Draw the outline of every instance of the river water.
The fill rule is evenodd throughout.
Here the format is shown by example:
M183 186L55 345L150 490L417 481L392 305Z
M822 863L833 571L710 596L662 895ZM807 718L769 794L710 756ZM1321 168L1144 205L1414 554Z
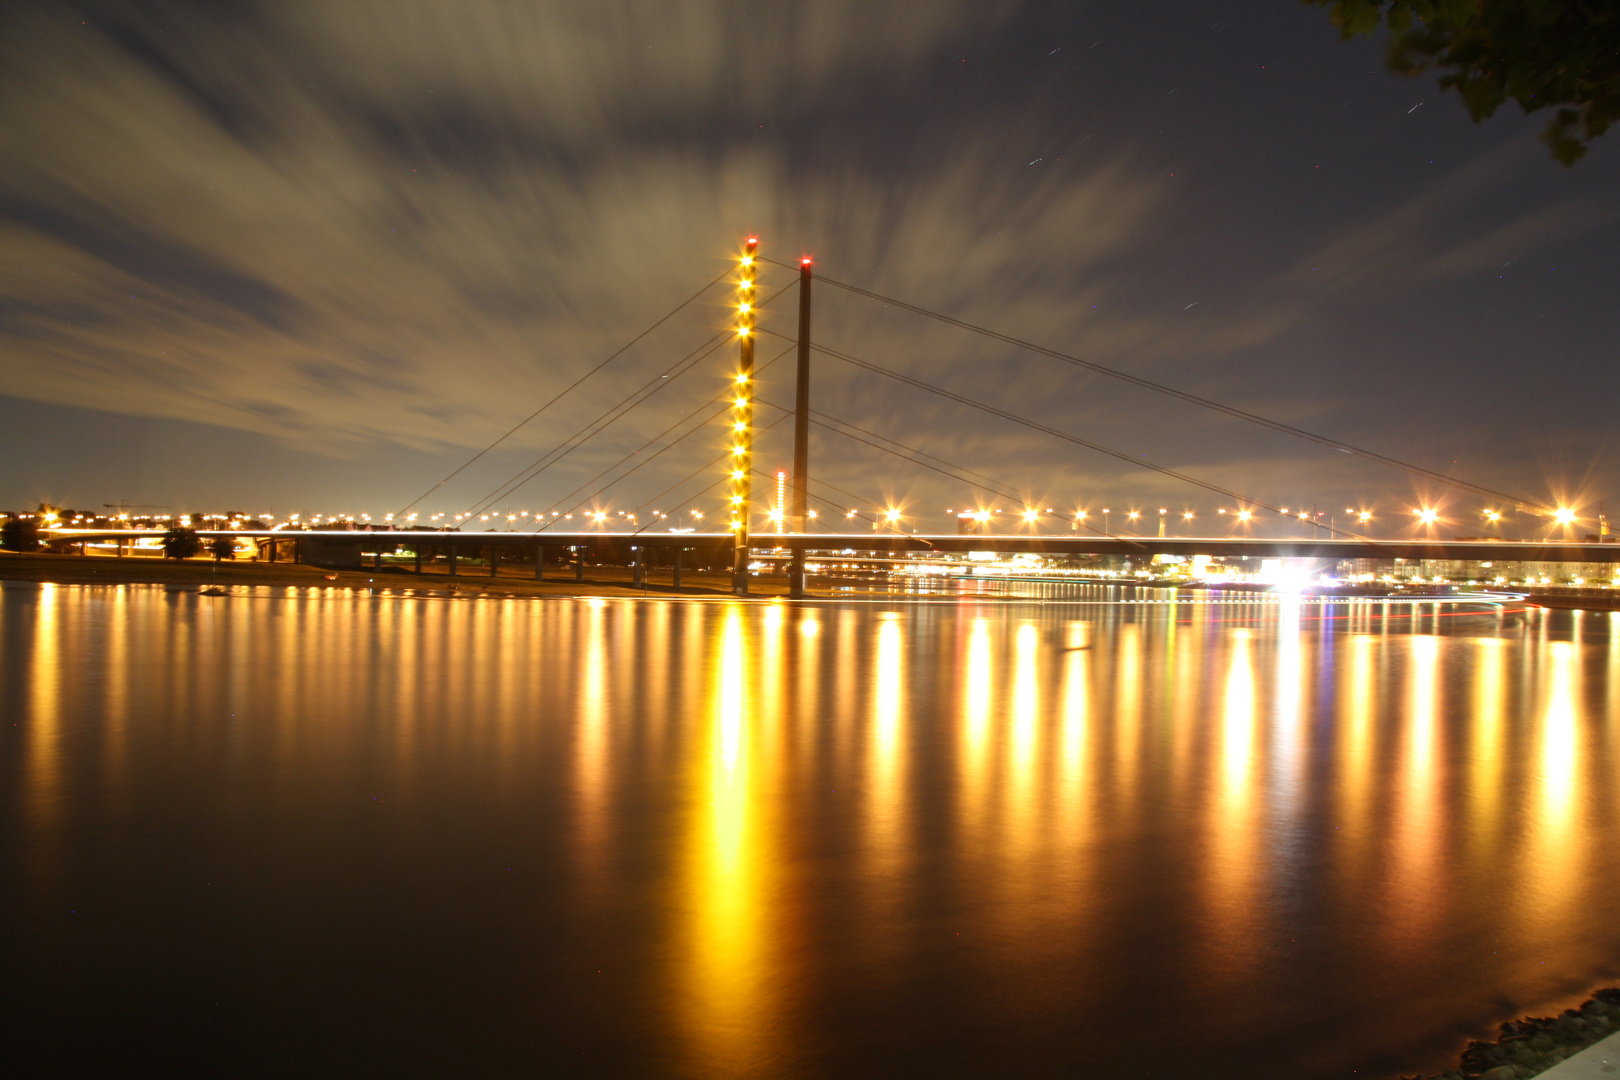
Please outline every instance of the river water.
M165 1063L222 1076L1090 1077L1339 1078L1443 1067L1462 1041L1516 1011L1560 1009L1615 974L1620 945L1620 617L1456 604L1133 601L1105 589L1064 588L1042 599L772 603L408 598L313 590L250 590L221 599L145 586L113 588L9 584L0 589L0 904L11 1075L80 1074L104 1061Z

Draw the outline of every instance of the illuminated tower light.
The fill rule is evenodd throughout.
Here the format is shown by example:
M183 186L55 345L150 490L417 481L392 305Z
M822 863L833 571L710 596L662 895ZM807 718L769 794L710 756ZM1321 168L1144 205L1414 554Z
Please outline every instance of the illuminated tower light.
M752 405L751 401L752 345L755 306L754 299L757 237L749 237L740 260L739 273L736 329L741 348L732 404L731 428L733 433L730 463L727 467L730 484L731 529L741 539L746 539L748 507L750 494Z

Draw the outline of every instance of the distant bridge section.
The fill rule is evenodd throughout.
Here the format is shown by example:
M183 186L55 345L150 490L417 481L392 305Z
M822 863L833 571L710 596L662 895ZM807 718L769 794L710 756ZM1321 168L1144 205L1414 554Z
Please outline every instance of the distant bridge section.
M1111 536L912 534L888 532L758 534L749 535L747 549L758 553L772 550L960 554L971 552L1056 555L1109 555L1143 559L1156 555L1266 558L1446 560L1593 563L1620 563L1620 543L1487 540L1265 539L1241 537L1131 537ZM730 533L610 532L465 532L422 530L320 530L198 529L199 538L232 537L268 541L309 542L311 547L360 549L378 544L463 549L494 547L527 549L585 547L621 555L640 549L659 551L683 550L715 555L733 549ZM47 539L71 541L152 539L161 535L150 529L42 529Z

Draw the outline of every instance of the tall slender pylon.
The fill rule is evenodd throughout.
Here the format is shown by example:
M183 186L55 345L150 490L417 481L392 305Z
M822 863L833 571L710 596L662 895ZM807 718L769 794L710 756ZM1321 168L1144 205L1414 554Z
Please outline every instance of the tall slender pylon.
M748 549L751 496L753 421L754 330L756 298L757 238L749 236L739 261L739 270L736 331L739 343L739 364L735 379L732 419L732 441L730 457L730 497L731 527L734 540L733 592L740 597L748 593Z
M808 449L809 427L811 288L812 278L812 259L806 255L800 259L799 304L795 406L793 477L792 531L803 533L808 531ZM794 547L789 566L790 598L806 597L805 567L806 553L802 547Z

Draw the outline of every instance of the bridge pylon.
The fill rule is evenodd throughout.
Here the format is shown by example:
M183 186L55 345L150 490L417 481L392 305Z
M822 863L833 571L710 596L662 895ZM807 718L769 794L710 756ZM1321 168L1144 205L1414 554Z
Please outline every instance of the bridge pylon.
M810 373L810 336L812 261L808 256L800 259L799 300L793 470L792 478L793 484L791 517L793 532L808 533L808 456ZM795 547L790 562L790 598L805 597L805 551Z
M739 364L735 379L732 415L732 442L729 460L731 527L733 538L733 593L738 596L748 595L749 528L751 511L751 487L753 436L754 359L755 289L758 238L748 237L739 261L737 334L739 343Z

